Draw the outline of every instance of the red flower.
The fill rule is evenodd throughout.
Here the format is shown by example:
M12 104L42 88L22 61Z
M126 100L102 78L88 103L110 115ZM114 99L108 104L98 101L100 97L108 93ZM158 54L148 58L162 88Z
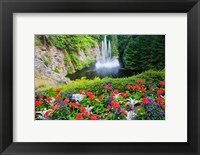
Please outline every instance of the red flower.
M126 87L127 89L131 89L132 87L129 83Z
M49 102L53 99L49 97L45 99L47 103L48 102Z
M144 104L147 104L149 102L148 98L143 98L141 99Z
M57 88L55 91L56 95L57 94L60 92L60 88Z
M43 98L42 94L41 96L39 96L40 99L44 99Z
M107 91L108 89L109 91L110 87L109 85L105 85L104 87Z
M88 92L87 91L86 96L89 97L93 96L93 93L92 92Z
M144 93L147 91L145 89L140 89L142 90L139 92Z
M115 100L113 100L109 103L113 105L117 103Z
M81 107L80 110L82 112L86 111L86 108L85 107Z
M49 115L49 111L46 111L43 116L45 118Z
M163 93L163 89L160 88L157 92L158 95L162 95Z
M132 87L134 91L136 88L136 90L140 90L141 88L141 87L137 85Z
M126 92L122 92L121 96L122 94L122 97L128 97L128 94Z
M112 107L109 105L105 108L110 109Z
M165 85L165 80L163 81L162 82L161 80L160 85Z
M80 114L78 114L77 113L76 120L81 120L82 118L82 114L78 113Z
M58 106L57 105L53 105L52 108L53 112L54 111L56 110Z
M118 90L114 90L114 92L113 92L115 95L119 93L119 91Z
M116 103L113 105L115 109L119 108L120 106L120 104L118 103Z
M68 103L69 102L69 98L65 98L64 103L64 105Z
M156 101L158 103L162 103L163 101L163 99L161 98L157 98Z
M137 80L137 83L140 84L142 83L142 80Z
M92 95L90 98L91 101L95 99L94 95L93 97Z
M95 113L93 116L92 115L90 119L93 120L97 120L98 118L98 117Z
M56 96L55 100L56 99L58 101L62 98L60 96Z
M80 89L80 94L85 94L86 92L86 90L82 89L81 91Z
M126 111L125 110L121 110L120 113L122 114L126 114Z
M86 110L84 113L85 118L86 117L90 116L89 115L89 114Z
M79 107L77 106L80 106L80 104L76 102L75 105L75 106Z
M110 96L111 98L115 96L116 95L112 93L111 95L110 93Z
M76 104L77 103L73 102L68 106L71 108L76 106Z
M103 97L103 95L100 95L99 98L102 99Z
M36 101L35 102L35 106L40 106L42 102L38 100Z
M161 106L163 110L164 108L165 110L165 104L164 104Z

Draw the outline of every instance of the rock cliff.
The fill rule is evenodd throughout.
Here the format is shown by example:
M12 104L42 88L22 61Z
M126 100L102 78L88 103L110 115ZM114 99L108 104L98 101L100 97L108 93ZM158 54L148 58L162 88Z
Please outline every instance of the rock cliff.
M58 86L60 84L67 84L70 79L66 77L68 74L72 74L76 72L77 71L89 66L89 65L95 61L96 57L100 54L100 50L98 46L91 48L86 49L88 50L79 50L78 52L74 52L63 50L61 50L57 48L52 46L50 47L40 46L36 46L35 49L35 88L37 91L50 87L54 86Z

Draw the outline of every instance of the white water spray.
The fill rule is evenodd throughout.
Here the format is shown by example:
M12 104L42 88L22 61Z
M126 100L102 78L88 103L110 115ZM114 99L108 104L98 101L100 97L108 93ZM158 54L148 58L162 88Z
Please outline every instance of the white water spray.
M111 44L109 40L107 44L107 39L105 35L104 40L105 41L102 41L101 55L97 61L96 65L95 65L97 69L100 68L112 68L119 67L120 65L118 59L116 57L112 57L112 55Z

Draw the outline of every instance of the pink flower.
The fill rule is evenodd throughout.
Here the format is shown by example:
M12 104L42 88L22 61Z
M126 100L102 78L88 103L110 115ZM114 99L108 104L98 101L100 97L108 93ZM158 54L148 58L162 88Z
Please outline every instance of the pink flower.
M107 91L108 89L109 91L110 87L109 85L105 85L104 87Z

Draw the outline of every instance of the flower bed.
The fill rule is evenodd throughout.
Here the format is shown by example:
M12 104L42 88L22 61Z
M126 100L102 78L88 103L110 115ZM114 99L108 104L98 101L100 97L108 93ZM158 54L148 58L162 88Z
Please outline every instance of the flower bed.
M53 91L41 92L36 92L35 97L35 119L38 120L165 120L165 83L164 79L158 82L154 82L158 80L150 81L148 76L146 79L139 79L139 76L135 76L137 79L124 85L119 87L119 89L116 89L115 81L109 81L101 85L97 85L102 89L98 91L92 91L85 89L80 89L80 91L74 93L58 88Z

